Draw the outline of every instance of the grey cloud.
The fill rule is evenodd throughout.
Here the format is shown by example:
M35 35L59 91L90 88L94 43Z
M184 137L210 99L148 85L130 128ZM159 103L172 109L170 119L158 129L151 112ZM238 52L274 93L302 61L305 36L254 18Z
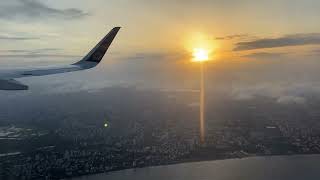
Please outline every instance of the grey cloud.
M310 53L320 54L320 49L316 49L318 50L314 50Z
M73 8L65 9L58 9L50 7L43 3L38 0L13 0L9 2L1 2L0 5L0 18L5 19L27 19L25 18L32 19L50 18L63 19L73 19L82 18L88 15L88 13L86 13L81 10Z
M34 33L30 32L24 32L10 31L6 31L8 32L2 31L4 32L0 32L0 41L22 41L33 40L37 40L47 38L53 38L61 36L58 34L49 33L45 34L39 34L35 35ZM0 4L0 8L1 10L1 6Z
M320 33L312 33L308 34L299 34L287 35L282 37L276 38L272 38L258 39L253 41L241 42L236 43L236 48L235 46L234 51L249 50L258 49L269 48L284 47L288 46L309 45L313 45L320 44Z
M16 53L38 53L52 51L59 51L63 49L55 48L43 48L41 49L34 49L28 50L24 49L26 50L20 50L22 49L18 50L14 49L15 50L1 50L1 52L5 52Z
M0 35L0 40L36 40L40 38L32 37L26 37L12 36L6 36Z
M127 56L122 59L127 60L146 60L150 61L155 60L169 60L178 59L185 56L183 55L185 54L173 53L155 52L151 53L153 52L149 53L138 53Z
M307 101L306 100L304 97L290 96L282 96L277 99L277 103L282 104L293 104L291 103L298 104L303 104Z
M26 54L14 55L10 54L12 55L0 55L0 57L5 58L33 58L48 57L62 57L60 58L69 57L81 57L79 56L70 55L54 54Z
M148 59L146 60L161 59L166 58L168 55L167 54L157 53L139 53L132 55L126 58L129 58L127 59L137 60L141 60Z
M248 100L263 96L273 98L276 103L283 104L293 104L291 103L300 104L306 104L308 95L320 95L320 83L314 83L310 82L308 83L298 83L289 85L288 83L279 83L281 84L273 83L262 83L257 85L251 86L239 86L232 89L231 93L231 97L236 100Z
M230 40L238 38L244 38L249 36L246 34L234 34L236 35L232 35L220 37L217 37L214 39L219 40Z
M6 54L1 54L0 57L7 58L13 58L17 57L28 58L49 57L79 57L77 56L69 55L65 55L61 54L62 49L56 48L45 48L41 49L23 50L1 50L0 52L4 53Z
M243 56L244 57L252 58L261 59L266 59L279 58L283 57L285 53L275 53L261 52L257 52L259 53L254 53Z

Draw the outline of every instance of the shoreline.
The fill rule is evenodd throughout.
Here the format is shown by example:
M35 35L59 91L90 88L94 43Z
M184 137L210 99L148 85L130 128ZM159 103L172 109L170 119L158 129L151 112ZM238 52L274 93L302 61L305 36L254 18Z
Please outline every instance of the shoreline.
M162 164L156 165L146 166L130 168L122 168L111 170L106 172L87 174L76 176L64 178L65 179L79 179L84 178L90 176L98 175L103 174L107 174L115 172L123 171L128 170L133 170L145 168L152 168L164 166L168 166L182 164L196 163L205 162L219 161L232 160L236 160L254 158L273 157L279 157L284 156L282 157L299 156L310 156L319 155L320 157L320 153L316 154L312 153L309 154L305 153L306 154L300 153L302 154L281 154L261 155L251 155L243 157L237 157L223 158L209 159L211 158L206 159L194 158L179 161L171 162L166 164Z

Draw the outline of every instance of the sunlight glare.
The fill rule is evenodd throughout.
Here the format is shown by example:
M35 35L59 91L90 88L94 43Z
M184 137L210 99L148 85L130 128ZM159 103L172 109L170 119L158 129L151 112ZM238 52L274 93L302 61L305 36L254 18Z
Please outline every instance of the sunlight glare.
M209 60L209 51L203 48L194 48L193 53L193 61L201 62Z

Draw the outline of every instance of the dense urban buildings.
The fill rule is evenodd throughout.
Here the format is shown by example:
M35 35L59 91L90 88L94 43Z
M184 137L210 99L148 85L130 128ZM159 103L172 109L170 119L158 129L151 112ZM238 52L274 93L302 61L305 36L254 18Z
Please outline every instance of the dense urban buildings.
M198 91L176 91L129 88L105 88L98 92L82 92L70 94L47 95L36 98L32 97L24 97L23 101L36 101L35 106L20 108L17 102L0 102L6 103L7 113L1 115L0 141L1 145L0 166L0 179L57 179L124 169L184 162L189 161L210 160L265 155L276 155L309 154L320 153L320 114L317 110L320 100L312 96L305 96L306 102L290 102L282 103L270 97L257 97L239 100L227 95L208 94L206 121L206 137L204 145L199 143L199 124ZM15 114L13 107L19 112Z

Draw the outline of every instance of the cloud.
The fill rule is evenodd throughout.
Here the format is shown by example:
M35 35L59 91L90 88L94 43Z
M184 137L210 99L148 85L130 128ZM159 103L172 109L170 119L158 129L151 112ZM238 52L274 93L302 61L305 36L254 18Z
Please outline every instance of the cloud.
M282 104L293 104L291 103L298 104L303 104L307 101L306 100L304 97L288 96L281 96L283 97L279 97L277 100L277 103Z
M282 85L278 86L277 86L273 84L257 84L259 85L251 86L237 86L233 88L231 92L231 96L236 100L248 100L253 99L260 96L263 96L275 98L282 96L283 93L285 93Z
M320 54L320 49L315 49L317 50L314 50L310 53Z
M36 53L39 53L51 51L56 51L54 52L59 51L63 50L62 49L56 48L43 48L41 49L37 49L23 50L19 49L21 50L14 50L16 49L12 50L1 50L1 52L5 52L16 53L34 53L32 54Z
M230 40L238 38L244 38L249 36L246 34L236 34L234 35L225 36L219 37L214 38L217 40Z
M22 55L22 54L20 55L0 55L0 57L5 58L33 58L48 57L59 57L63 58L68 57L81 57L79 56L71 55L55 54L26 54Z
M15 40L19 41L20 40L35 40L40 39L35 37L30 37L16 36L12 36L0 35L0 40Z
M284 47L288 46L309 45L313 45L320 44L320 33L311 33L307 34L299 34L287 35L282 37L276 38L272 38L258 39L253 41L241 42L236 43L236 48L235 46L234 51L249 50L257 49L270 48Z
M261 52L257 52L259 53L254 53L243 56L244 57L259 59L266 59L279 58L284 57L282 56L286 53L275 53Z
M200 105L200 103L198 102L194 102L187 105L190 107L199 107Z
M316 95L316 96L320 95L320 83L315 83L310 82L306 83L297 83L293 84L283 83L277 84L279 83L263 83L256 85L242 86L234 87L231 92L231 97L236 100L251 100L258 97L268 97L274 99L276 103L283 104L293 104L291 103L299 104L303 104L307 103L307 99L311 97L310 95Z
M58 9L50 7L43 3L38 0L11 0L13 1L1 2L0 5L0 18L5 19L11 19L9 20L16 19L34 19L48 18L61 19L75 19L82 18L88 15L88 13L86 13L81 10L75 8L63 9Z
M180 53L166 52L152 52L148 53L141 53L131 54L128 56L121 58L124 60L140 60L155 61L172 60L176 60L185 57L185 54Z
M36 37L34 34L34 32L22 32L11 30L6 31L8 32L0 32L0 40L7 41L20 41L35 40L39 40L45 38L55 38L60 36L60 34L52 33L45 33L47 34L41 33L37 33Z
M0 56L0 57L7 58L13 58L17 57L28 58L49 57L79 57L77 56L69 55L65 55L61 54L62 49L56 48L44 48L42 49L23 50L1 50L0 52L2 53Z
M134 60L141 60L148 59L146 60L162 59L166 58L168 55L164 53L136 53L138 54L134 54L127 57L127 59Z

